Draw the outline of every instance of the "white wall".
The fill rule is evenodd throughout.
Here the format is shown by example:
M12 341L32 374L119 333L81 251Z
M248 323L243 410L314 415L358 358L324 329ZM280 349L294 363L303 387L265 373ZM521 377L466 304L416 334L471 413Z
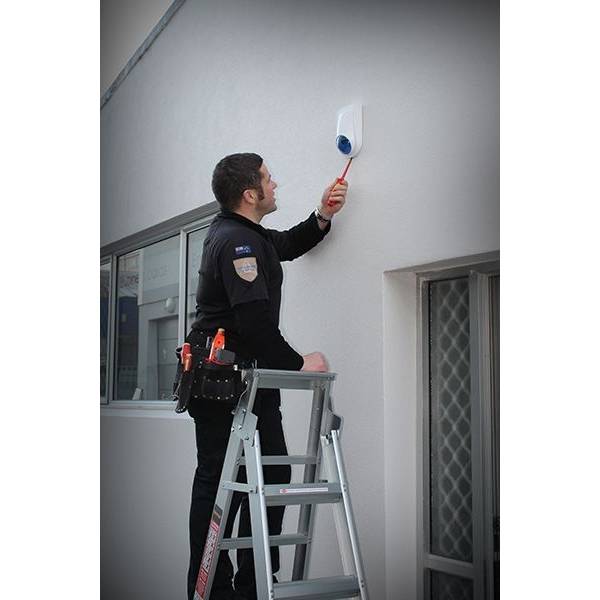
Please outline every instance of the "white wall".
M273 1L237 2L188 0L102 111L102 245L211 201L210 180L213 165L224 155L238 151L256 151L265 158L278 183L279 211L265 219L264 225L283 229L304 218L317 202L323 189L345 165L334 145L336 110L352 101L364 103L364 145L349 174L350 189L347 205L327 239L308 255L287 266L282 317L284 333L300 352L324 350L338 378L334 388L336 410L344 416L344 446L365 564L373 599L387 598L413 598L415 588L415 454L396 457L387 413L399 418L404 439L416 440L416 398L397 398L388 384L384 401L384 362L392 353L400 368L415 364L416 349L405 342L395 349L388 334L384 352L384 326L394 309L383 303L384 272L499 249L498 56L498 10L492 2ZM187 551L185 532L187 501L193 473L193 428L187 420L106 417L102 419L103 529L103 584L113 591L105 598L166 598L155 591L157 579L168 579L174 597L183 597ZM136 497L151 529L137 555L138 571L115 570L115 556L127 561L119 505ZM316 539L314 554L315 576L339 567L326 524L323 534ZM170 479L160 498L139 495L159 473ZM148 444L152 468L139 464L142 455L123 452L127 445ZM415 329L414 315L405 303L398 331ZM297 407L286 401L286 422L292 439ZM164 442L179 459L171 462L155 448ZM403 530L402 552L389 535ZM145 569L153 569L135 580L139 595L132 592L135 575ZM127 537L141 533L130 523ZM410 580L398 584L398 572ZM123 474L142 472L133 479Z
M101 94L105 93L132 56L167 10L172 0L101 0L100 4L101 10Z

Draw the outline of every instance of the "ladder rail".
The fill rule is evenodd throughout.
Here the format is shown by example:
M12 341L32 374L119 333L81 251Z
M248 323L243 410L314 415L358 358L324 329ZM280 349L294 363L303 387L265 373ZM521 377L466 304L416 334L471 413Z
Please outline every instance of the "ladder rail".
M242 450L242 440L234 434L232 429L225 456L221 479L215 500L209 529L203 552L194 595L194 600L205 600L209 598L218 560L220 549L232 499L233 492L222 485L223 473L228 472L230 480L237 479L238 463Z
M354 562L354 557L352 553L351 542L347 526L345 509L343 503L333 504L333 508L334 521L340 552L343 571L346 576L351 575L356 575L356 570ZM320 437L323 450L323 464L324 474L329 481L335 481L341 484L334 453L333 446L330 435L324 435Z
M345 510L347 526L358 580L360 586L361 600L368 600L368 595L366 582L355 523L349 492L346 472L340 445L338 430L332 430L331 435L337 468L341 484L343 504Z
M250 437L250 433L256 429L257 417L251 412L258 387L258 380L250 379L246 388L240 397L232 423L231 431L221 473L221 477L214 504L212 516L202 557L195 588L194 600L207 600L210 596L224 532L228 517L234 490L227 489L223 484L227 480L233 483L237 478L243 445L243 437ZM220 520L217 527L216 518L220 513Z
M273 588L273 577L267 521L267 512L265 499L264 480L261 458L260 434L255 430L253 444L248 440L244 440L244 451L246 456L250 458L246 466L248 479L251 485L255 485L256 489L254 493L249 494L249 501L251 514L252 536L256 584L257 588L257 594L259 598L272 599L274 595ZM256 522L257 512L260 516L260 523ZM260 524L260 531L258 526Z
M313 395L307 445L307 454L318 456L315 465L305 465L302 483L315 483L321 462L321 452L320 437L328 422L326 411L328 404L330 385L329 381L325 380L322 385L315 387ZM311 543L296 547L292 571L292 581L306 579L311 550ZM297 531L306 535L312 541L316 507L310 504L304 504L300 507Z

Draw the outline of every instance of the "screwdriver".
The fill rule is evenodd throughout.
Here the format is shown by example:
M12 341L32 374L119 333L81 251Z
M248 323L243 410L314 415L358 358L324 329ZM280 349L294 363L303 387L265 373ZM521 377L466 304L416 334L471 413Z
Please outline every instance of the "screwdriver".
M349 159L341 176L337 178L335 183L330 191L330 196L333 191L335 187L338 183L343 183L346 175L349 169L351 163L353 159L353 157L349 158ZM338 201L333 201L328 198L327 203L328 206L334 206L337 202Z

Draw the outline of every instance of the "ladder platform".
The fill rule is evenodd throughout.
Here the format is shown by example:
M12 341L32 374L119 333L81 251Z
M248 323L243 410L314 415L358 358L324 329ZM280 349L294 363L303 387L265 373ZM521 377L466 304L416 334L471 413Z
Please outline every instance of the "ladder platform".
M300 545L308 544L310 540L309 535L295 534L284 534L282 535L275 535L269 536L269 546ZM222 550L228 550L242 548L252 548L252 537L236 537L234 538L224 538L221 543L220 548Z
M303 580L274 584L273 587L275 600L282 600L286 599L295 600L330 600L348 598L352 598L360 594L360 588L358 580L356 576L339 576L337 577L320 578L308 580Z
M336 377L336 373L322 372L292 371L265 369L253 369L253 376L257 381L258 388L279 389L313 390L329 382L333 382Z
M270 484L264 486L265 501L267 506L333 503L339 502L342 498L342 490L339 482L314 482L316 483L286 484Z
M263 455L261 459L262 465L281 465L304 464L317 464L317 457L313 455L283 455L279 456L273 455ZM245 465L246 463L245 457L241 457L239 465Z

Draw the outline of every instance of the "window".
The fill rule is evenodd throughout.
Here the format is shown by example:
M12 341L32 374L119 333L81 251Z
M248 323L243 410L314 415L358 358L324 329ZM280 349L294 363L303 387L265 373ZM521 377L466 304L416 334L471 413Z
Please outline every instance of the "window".
M471 423L469 317L469 283L467 277L431 282L428 287L429 321L429 421L430 543L430 549L433 554L471 563L473 557L472 514Z
M116 371L115 398L121 400L134 398L169 399L171 385L175 372L173 349L177 346L178 330L179 260L179 237L175 236L119 257L117 263L117 292Z
M105 248L101 253L101 350L101 402L118 405L146 402L164 401L170 405L172 389L176 368L175 348L180 345L195 316L195 296L203 244L208 226L216 210L216 202Z
M499 530L498 432L499 426L499 264L495 262L465 268L422 275L419 280L422 319L421 340L422 349L423 413L422 510L419 527L422 544L419 559L422 578L420 597L425 600L499 600Z

